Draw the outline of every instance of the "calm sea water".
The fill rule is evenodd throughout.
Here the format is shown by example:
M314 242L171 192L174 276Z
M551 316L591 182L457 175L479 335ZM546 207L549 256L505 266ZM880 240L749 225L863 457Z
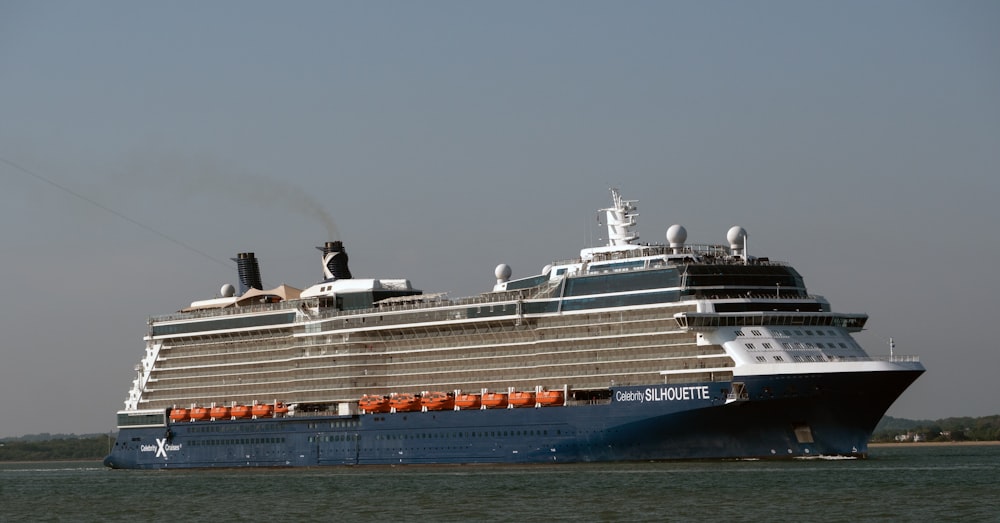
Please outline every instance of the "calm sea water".
M868 460L797 460L784 462L750 461L514 466L421 466L260 470L130 471L108 470L93 462L0 464L0 521L262 521L694 521L841 521L872 520L933 521L1000 521L1000 446L875 448Z

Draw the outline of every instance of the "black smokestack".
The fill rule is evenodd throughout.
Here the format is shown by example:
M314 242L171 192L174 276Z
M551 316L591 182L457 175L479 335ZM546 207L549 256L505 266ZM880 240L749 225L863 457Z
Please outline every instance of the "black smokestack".
M239 291L240 295L244 294L251 288L262 290L262 285L260 272L258 262L253 252L239 253L238 257L233 259L238 265L239 281L240 286Z
M316 247L323 252L324 276L326 281L330 281L340 279L351 279L352 276L348 267L348 256L341 241L335 241L331 242L325 242L324 247Z

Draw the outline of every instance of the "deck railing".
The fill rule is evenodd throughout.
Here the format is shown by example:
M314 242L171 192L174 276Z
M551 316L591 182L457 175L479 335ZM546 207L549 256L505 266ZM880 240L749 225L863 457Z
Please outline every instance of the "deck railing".
M890 355L886 356L874 356L870 358L874 361L901 362L920 362L919 356L913 355Z

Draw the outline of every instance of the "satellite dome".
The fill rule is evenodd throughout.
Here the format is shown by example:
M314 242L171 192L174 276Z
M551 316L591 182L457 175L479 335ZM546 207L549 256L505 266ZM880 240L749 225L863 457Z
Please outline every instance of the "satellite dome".
M549 274L552 268L552 265L550 264L546 264L543 268L541 274Z
M495 271L495 275L499 284L506 281L511 277L512 272L511 268L507 264L501 263L496 267Z
M235 289L233 285L227 283L222 286L220 290L220 294L224 297L233 297L235 294Z
M666 238L671 247L681 247L686 242L687 236L687 232L685 228L677 223L668 228L666 234Z
M732 249L741 249L744 247L746 239L748 235L745 229L739 226L732 226L727 233L727 239Z

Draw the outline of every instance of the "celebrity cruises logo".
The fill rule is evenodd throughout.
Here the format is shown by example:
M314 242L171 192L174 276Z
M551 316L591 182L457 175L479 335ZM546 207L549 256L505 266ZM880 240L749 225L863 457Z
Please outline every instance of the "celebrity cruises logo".
M142 452L155 452L154 457L163 457L164 459L168 458L167 452L179 451L183 445L179 444L168 444L167 438L159 439L161 438L156 438L156 445L141 445L140 450Z

